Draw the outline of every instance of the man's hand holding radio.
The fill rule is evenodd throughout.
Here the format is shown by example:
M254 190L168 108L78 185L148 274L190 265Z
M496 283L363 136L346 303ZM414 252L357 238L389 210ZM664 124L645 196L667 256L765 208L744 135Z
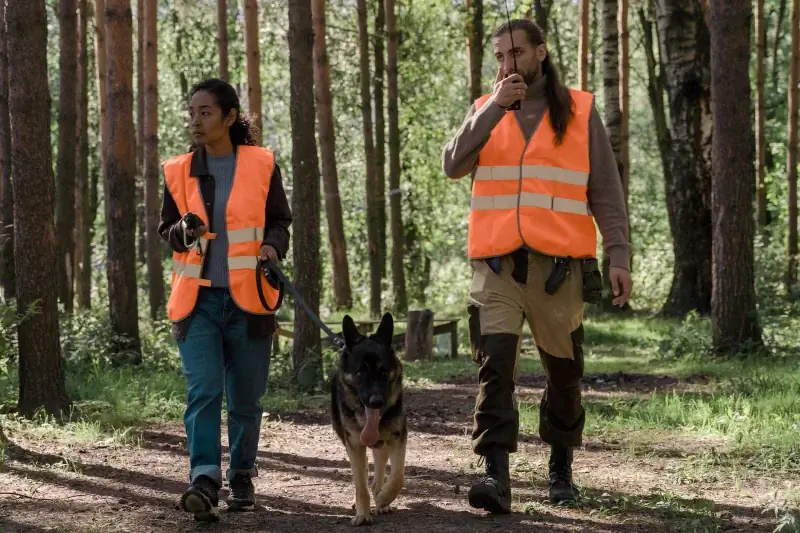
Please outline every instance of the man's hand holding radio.
M499 67L496 77L493 92L491 98L495 104L502 108L507 108L517 101L523 99L527 86L524 82L522 77L519 73L514 73L507 77L503 78L502 73L502 67Z

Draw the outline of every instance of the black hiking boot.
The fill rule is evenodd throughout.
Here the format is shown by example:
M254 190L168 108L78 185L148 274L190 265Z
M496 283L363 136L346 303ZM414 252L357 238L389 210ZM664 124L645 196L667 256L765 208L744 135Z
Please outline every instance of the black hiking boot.
M485 510L491 513L502 514L508 514L511 510L511 496L509 466L509 452L501 447L494 447L485 453L483 457L485 461L486 473L482 480L471 487L468 496L469 503L472 507Z
M255 497L254 486L250 474L246 473L235 473L229 483L230 493L227 499L228 510L231 512L252 510L255 506Z
M183 510L193 514L195 520L200 521L214 521L219 520L218 511L218 498L219 486L210 478L201 474L193 481L191 485L183 494L180 502Z
M549 462L549 498L551 502L555 503L576 501L579 497L579 492L577 487L573 484L572 477L572 471L573 451L571 447L552 446Z

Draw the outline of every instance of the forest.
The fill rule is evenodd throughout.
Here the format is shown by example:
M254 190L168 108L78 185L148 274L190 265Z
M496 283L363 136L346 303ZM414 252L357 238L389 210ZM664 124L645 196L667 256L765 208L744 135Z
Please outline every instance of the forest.
M187 379L166 306L172 289L173 252L158 233L165 187L164 161L189 151L192 86L213 77L233 85L262 146L273 151L292 214L289 250L279 265L312 313L289 291L277 313L258 439L255 513L226 513L214 531L349 531L353 514L353 476L347 454L330 425L330 396L339 355L313 315L338 334L348 314L363 332L374 332L386 311L394 315L394 347L403 367L404 409L409 422L405 482L391 514L375 516L373 526L385 531L687 532L800 533L800 297L797 181L800 113L800 0L0 0L0 533L196 531L201 528L178 505L190 479L186 427ZM484 470L470 444L480 368L472 358L468 304L473 270L467 256L472 179L451 180L443 171L443 152L475 100L492 92L498 67L491 35L508 19L532 19L545 35L547 52L565 86L592 93L619 168L630 233L632 296L624 306L616 308L601 234L596 244L603 280L602 300L585 304L581 393L586 423L571 471L582 496L568 505L547 501L549 447L539 435L540 403L550 380L529 327L524 325L515 393L519 411L519 450L511 455L512 513L490 516L469 506L466 493ZM230 455L223 402L223 468Z

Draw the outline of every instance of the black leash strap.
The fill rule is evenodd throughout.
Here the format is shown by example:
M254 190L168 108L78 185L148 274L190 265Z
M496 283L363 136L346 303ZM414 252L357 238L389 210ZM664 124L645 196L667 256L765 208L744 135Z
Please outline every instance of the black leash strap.
M343 339L338 336L320 320L318 316L310 309L302 297L275 262L271 261L265 262L259 259L256 271L257 278L256 283L258 294L262 304L268 311L274 311L280 306L283 299L284 291L287 288L296 301L321 330L325 332L330 338L333 343L341 349L345 349L345 343ZM263 293L259 277L260 273L264 275L268 283L279 290L279 297L276 306L273 308L269 306ZM278 280L273 279L276 275Z

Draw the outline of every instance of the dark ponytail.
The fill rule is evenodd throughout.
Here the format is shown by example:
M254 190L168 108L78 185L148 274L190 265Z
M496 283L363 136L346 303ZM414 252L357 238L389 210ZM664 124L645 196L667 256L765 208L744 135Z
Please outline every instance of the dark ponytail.
M560 145L567 130L568 123L574 114L572 97L568 89L561 84L558 73L552 62L549 51L541 65L542 73L545 77L545 93L548 104L550 122L556 136L556 145ZM530 43L535 47L545 43L543 31L532 21L528 19L516 19L504 24L494 32L492 38L500 37L507 32L520 29L525 32Z
M194 85L190 93L190 97L199 91L206 91L211 95L215 102L221 109L223 117L227 116L233 108L237 111L234 123L229 128L229 133L233 146L246 145L257 146L256 136L257 130L251 123L247 116L242 114L239 97L233 86L223 80L216 78L210 78ZM194 151L198 146L193 142L189 151Z

